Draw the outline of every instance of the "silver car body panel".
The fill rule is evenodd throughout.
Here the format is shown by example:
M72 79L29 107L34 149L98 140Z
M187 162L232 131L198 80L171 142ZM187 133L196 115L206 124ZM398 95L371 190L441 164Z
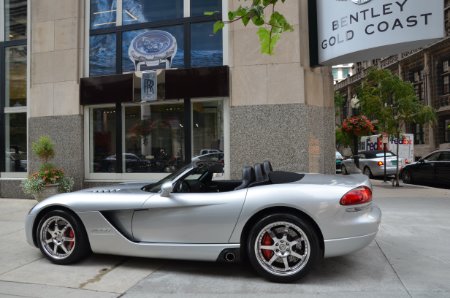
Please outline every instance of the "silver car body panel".
M164 197L159 194L146 192L140 188L145 184L121 184L109 187L94 188L55 196L37 204L28 214L26 222L26 236L30 245L34 245L33 232L36 217L48 208L68 208L79 217L86 229L90 243L93 252L100 253L145 257L215 261L224 249L239 248L244 227L254 215L263 210L270 208L289 207L307 215L317 224L324 239L325 258L349 253L362 248L373 240L380 224L381 212L375 204L370 203L353 208L341 206L338 201L349 190L362 185L371 187L370 181L363 175L352 175L344 176L313 174L305 174L304 178L297 182L256 186L236 191L204 193L171 193L169 197ZM184 175L177 176L174 181Z

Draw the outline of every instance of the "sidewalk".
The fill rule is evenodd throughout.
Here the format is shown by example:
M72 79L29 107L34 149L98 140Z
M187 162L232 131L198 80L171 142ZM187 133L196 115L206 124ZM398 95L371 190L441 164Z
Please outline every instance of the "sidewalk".
M174 261L95 255L78 264L67 266L53 265L43 258L38 249L31 247L26 243L23 227L24 216L36 202L26 200L0 199L0 297L122 297L228 297L232 296L259 297L409 297L450 297L450 190L410 185L395 188L378 180L372 180L374 187L374 200L383 210L382 225L375 241L364 249L348 256L326 259L308 276L295 284L274 284L261 279L250 268L240 265L235 265L199 262Z

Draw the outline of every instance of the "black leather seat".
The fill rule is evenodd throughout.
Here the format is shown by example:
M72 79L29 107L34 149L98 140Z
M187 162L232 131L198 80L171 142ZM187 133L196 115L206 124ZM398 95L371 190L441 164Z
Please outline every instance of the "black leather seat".
M263 162L263 167L266 175L268 176L270 172L274 171L273 170L272 166L270 162L270 161L267 160Z
M255 173L255 182L252 183L248 186L251 187L261 185L269 184L270 182L270 180L268 174L265 170L263 164L258 163L254 165Z
M253 167L249 166L245 166L243 169L242 180L242 184L235 188L235 190L238 190L246 188L253 182L255 181L255 171Z

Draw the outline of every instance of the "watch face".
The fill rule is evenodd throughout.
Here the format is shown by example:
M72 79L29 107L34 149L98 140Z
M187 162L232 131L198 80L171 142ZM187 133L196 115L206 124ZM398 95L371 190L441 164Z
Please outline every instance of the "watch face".
M135 37L132 41L130 47L130 51L134 51L133 56L136 54L141 57L145 59L159 59L169 57L173 55L176 48L176 39L169 33L164 31L156 30L152 30L143 33Z

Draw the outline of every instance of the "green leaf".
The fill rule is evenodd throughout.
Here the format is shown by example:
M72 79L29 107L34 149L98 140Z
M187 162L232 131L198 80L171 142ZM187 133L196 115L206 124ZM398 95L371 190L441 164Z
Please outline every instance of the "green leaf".
M206 16L211 16L216 14L218 12L209 11L205 11L204 14Z
M224 28L224 22L222 21L216 21L214 24L213 28L213 32L216 33Z
M274 48L276 44L280 38L280 34L276 33L274 33L265 28L261 27L258 31L257 33L259 37L261 48L261 53L271 55L274 53Z

